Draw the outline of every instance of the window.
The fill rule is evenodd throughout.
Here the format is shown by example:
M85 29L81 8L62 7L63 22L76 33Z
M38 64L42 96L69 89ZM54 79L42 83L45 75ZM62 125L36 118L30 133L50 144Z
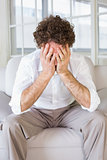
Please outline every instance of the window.
M64 1L60 0L53 0L53 14L56 15L56 14L61 16L62 17L70 17L70 0L62 0ZM65 6L66 6L66 7L65 8Z
M11 0L10 3L11 12L10 13L10 24L11 42L11 54L14 55L23 55L29 53L30 53L35 50L35 45L33 37L33 33L35 30L37 23L42 20L42 0Z
M73 24L74 25L74 29L76 34L76 40L74 45L73 46L73 51L77 52L78 51L89 52L91 49L91 5L90 1L84 0L52 0L54 1L49 0L48 3L49 16L51 14L57 15L56 14L69 20L69 22Z
M59 15L63 18L65 18L71 23L74 25L74 30L76 34L76 40L73 46L72 51L74 52L78 52L78 53L90 56L95 64L103 64L103 63L107 64L107 44L106 46L107 38L107 1L105 0L29 0L10 0L10 6L11 10L10 15L10 22L11 44L11 51L12 55L22 55L30 53L35 50L36 46L34 41L33 34L37 25L42 19L48 15L52 14L55 15Z
M91 5L90 1L84 0L80 1L82 0L73 0L72 3L72 16L71 18L73 23L75 27L76 39L73 49L73 51L86 52L90 52L91 50Z
M107 1L103 0L102 1L100 0L98 2L98 33L99 37L98 40L99 38L98 44L99 42L98 53L98 63L101 64L107 64L107 44L106 46L107 42Z

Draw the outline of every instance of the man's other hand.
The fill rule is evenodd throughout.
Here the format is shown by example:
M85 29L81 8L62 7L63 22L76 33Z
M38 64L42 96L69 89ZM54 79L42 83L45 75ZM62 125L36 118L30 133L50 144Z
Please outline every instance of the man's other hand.
M60 74L64 74L64 73L68 72L68 64L70 60L70 57L71 53L68 45L67 43L64 49L60 44L60 48L59 46L57 49L58 54L56 55L57 63L57 72L60 76Z
M47 44L42 47L41 48L40 58L43 70L43 72L44 72L48 75L52 77L54 75L55 71L55 54L53 54L53 48L49 46L48 42Z

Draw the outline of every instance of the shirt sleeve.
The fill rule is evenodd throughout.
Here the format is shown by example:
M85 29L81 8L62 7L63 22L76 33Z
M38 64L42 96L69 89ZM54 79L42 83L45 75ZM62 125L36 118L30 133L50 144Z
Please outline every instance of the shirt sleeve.
M89 111L90 112L91 112L95 111L100 103L100 99L96 90L96 87L92 79L92 78L89 68L88 64L87 64L85 59L83 56L80 64L78 67L78 69L76 79L82 84L89 89L91 99L90 108L86 108L86 107L81 105L82 108Z
M9 105L10 105L13 112L13 113L18 114L22 113L21 110L20 102L21 96L22 93L24 89L28 88L32 83L32 79L31 70L29 63L27 63L25 59L23 58L25 57L22 58L17 71L16 74L15 82L13 88L11 100L10 99ZM30 109L26 110L27 111Z

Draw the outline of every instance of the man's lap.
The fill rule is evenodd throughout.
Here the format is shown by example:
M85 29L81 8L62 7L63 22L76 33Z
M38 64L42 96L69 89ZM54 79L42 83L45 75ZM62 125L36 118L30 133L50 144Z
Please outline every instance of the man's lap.
M71 107L69 106L68 108L66 107L62 109L62 108L54 110L49 110L41 109L31 108L31 110L27 112L25 112L19 115L15 115L13 114L7 117L6 121L11 124L15 123L17 120L17 123L19 123L23 125L23 127L31 126L35 128L37 126L44 129L46 128L57 127L62 127L73 128L77 130L80 130L81 127L85 125L91 121L98 123L102 123L105 119L104 115L99 111L90 112L82 109L80 105L75 103L74 104L73 106L71 103Z

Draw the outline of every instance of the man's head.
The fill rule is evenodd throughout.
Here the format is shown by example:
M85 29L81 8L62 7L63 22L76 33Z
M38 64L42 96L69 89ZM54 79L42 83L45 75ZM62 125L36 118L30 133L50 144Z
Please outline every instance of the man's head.
M70 46L68 47L72 47L72 46L75 41L75 35L73 29L74 27L66 20L59 17L61 16L54 16L50 15L50 16L44 19L39 23L37 27L35 32L33 33L34 37L35 40L39 48L41 48L41 46L47 43L50 43L51 41L61 45L64 46L67 44Z

